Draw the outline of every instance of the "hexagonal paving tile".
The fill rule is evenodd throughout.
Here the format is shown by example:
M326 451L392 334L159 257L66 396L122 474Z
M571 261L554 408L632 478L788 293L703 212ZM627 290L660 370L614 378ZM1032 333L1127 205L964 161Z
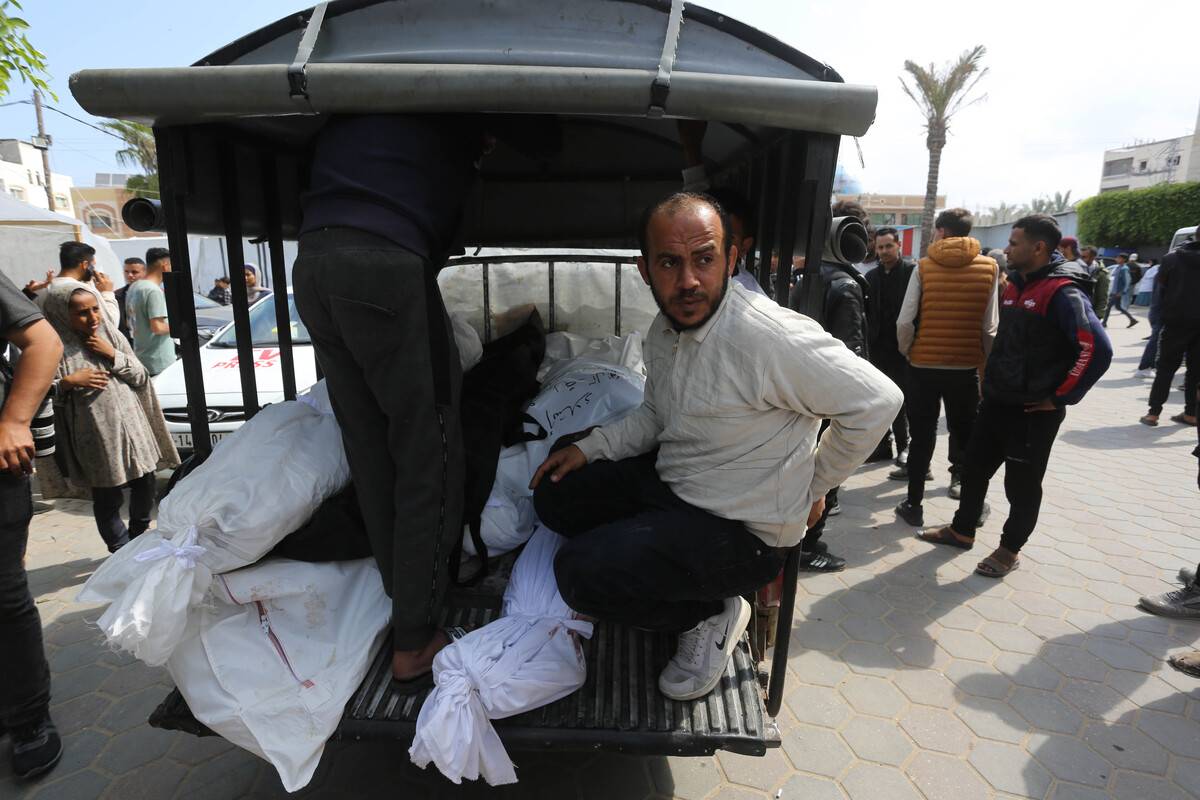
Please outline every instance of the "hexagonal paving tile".
M874 643L858 642L851 642L839 651L838 655L853 672L865 675L871 675L884 678L889 678L901 667L900 663L886 646Z
M1017 653L1001 652L993 662L996 670L1017 685L1046 690L1055 690L1063 680L1063 675L1040 659Z
M1138 710L1137 705L1118 692L1105 684L1072 678L1065 680L1058 691L1059 695L1087 717L1112 722L1119 722L1131 719Z
M1082 715L1051 692L1022 687L1018 687L1008 701L1032 726L1041 730L1069 734L1077 733L1084 721Z
M950 655L937 646L935 640L924 632L912 635L896 635L887 644L888 649L893 652L898 660L909 666L923 668L944 669L951 661Z
M870 761L898 766L904 762L913 751L912 742L898 729L893 721L875 718L858 716L853 718L841 728L840 733L850 747L860 758Z
M1194 800L1194 796L1185 792L1176 785L1162 779L1130 772L1120 772L1109 795L1112 800Z
M942 632L937 643L953 657L984 662L988 662L998 654L998 649L978 633L949 629Z
M762 757L745 756L726 751L718 751L717 758L728 780L736 784L765 791L775 789L792 771L792 767L780 749L771 749Z
M969 750L973 739L971 731L953 714L945 710L919 707L913 707L900 718L900 724L919 748L956 755L965 755Z
M838 622L839 626L852 641L871 642L882 644L888 642L895 634L891 627L886 624L881 618L852 614Z
M987 800L990 794L986 782L964 761L946 756L930 753L919 753L904 770L928 800Z
M1022 749L1017 746L981 740L973 749L968 759L971 764L996 790L1024 797L1045 797L1053 779L1049 772Z
M1120 670L1111 670L1106 682L1141 708L1173 714L1183 714L1186 710L1187 696L1180 693L1177 689L1156 676Z
M883 679L866 676L855 675L847 678L837 689L854 709L862 714L894 718L907 707L907 702L903 695L889 682Z
M1136 722L1137 727L1171 752L1189 758L1200 759L1200 737L1197 733L1196 723L1192 720L1171 714L1155 711L1143 711Z
M849 640L845 633L840 629L836 623L821 621L802 620L794 623L791 635L791 646L796 649L813 649L834 652Z
M914 703L946 709L951 708L956 702L956 686L943 675L928 669L901 670L893 679L892 683Z
M961 691L968 695L998 699L1006 698L1013 689L1013 683L993 667L979 662L955 659L945 671L945 676L955 683Z
M654 791L644 759L616 754L603 754L594 761L587 764L580 772L579 782L585 798L600 800L615 797L645 798Z
M1000 650L1012 653L1029 654L1037 654L1042 644L1042 640L1018 625L998 622L990 622L981 627L980 633Z
M817 650L808 650L789 657L788 663L798 679L804 682L829 687L836 686L849 672L848 667L836 656Z
M837 777L854 759L852 754L840 737L833 730L802 724L783 732L783 749L794 767L801 770L833 778Z
M1103 681L1110 669L1106 663L1084 649L1079 647L1046 643L1039 656L1058 671L1069 677L1095 681Z
M850 714L850 708L840 694L827 688L802 685L789 694L784 700L798 721L831 728L839 726Z
M1085 648L1113 668L1117 669L1148 673L1152 672L1157 666L1156 661L1140 649L1131 644L1098 637L1090 637Z
M836 783L828 779L805 774L795 774L786 781L780 791L779 798L795 798L799 800L844 800L845 796Z
M853 766L841 783L850 800L879 800L884 797L890 800L919 800L920 796L906 776L894 767L861 763Z
M1013 743L1023 741L1029 729L1028 723L1008 704L994 700L973 697L965 700L953 711L978 737Z
M1164 747L1131 725L1115 725L1102 722L1090 722L1082 737L1084 742L1099 754L1119 768L1159 775L1165 775L1168 764L1168 753Z
M722 780L721 771L714 757L701 758L667 757L660 759L650 759L649 764L655 787L660 794L665 794L683 800L701 800L719 786Z
M1013 624L1020 623L1025 617L1025 611L1013 603L1011 599L996 597L978 597L969 601L968 605L975 609L982 616L989 621Z
M1114 768L1111 763L1097 754L1078 739L1062 735L1035 733L1030 738L1026 746L1027 750L1059 780L1102 788L1106 786Z

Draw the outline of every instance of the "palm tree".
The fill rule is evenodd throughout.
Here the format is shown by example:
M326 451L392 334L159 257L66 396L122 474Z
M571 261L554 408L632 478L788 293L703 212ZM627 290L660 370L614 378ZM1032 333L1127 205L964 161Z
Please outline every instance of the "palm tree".
M118 162L125 166L137 166L142 170L144 175L149 176L157 173L156 147L152 128L144 124L122 120L101 122L101 126L107 129L122 140L126 146L116 152Z
M1003 201L999 206L990 207L988 211L983 215L979 224L988 225L1001 224L1014 221L1028 211L1027 206L1019 205L1010 205Z
M1055 192L1053 197L1047 196L1036 198L1031 202L1029 207L1034 213L1049 214L1054 214L1063 213L1070 210L1074 206L1070 201L1071 189L1064 194L1060 192Z
M985 46L979 45L961 54L957 61L940 69L933 64L923 67L910 60L905 61L904 68L911 78L912 86L900 77L903 90L925 115L929 156L929 165L921 228L921 255L925 253L931 238L942 151L946 143L951 118L964 107L984 99L985 95L970 101L966 98L989 70L980 63L986 51Z

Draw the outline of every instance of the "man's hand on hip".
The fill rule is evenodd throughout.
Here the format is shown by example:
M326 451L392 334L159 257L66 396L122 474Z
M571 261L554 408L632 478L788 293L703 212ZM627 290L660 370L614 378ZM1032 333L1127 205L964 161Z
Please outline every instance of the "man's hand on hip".
M570 445L552 453L551 453L535 473L529 486L531 490L536 489L543 477L548 474L551 482L557 483L567 474L582 467L587 464L587 458L581 449L575 445Z
M1044 412L1058 410L1052 399L1047 398L1036 403L1027 403L1025 406L1026 413Z

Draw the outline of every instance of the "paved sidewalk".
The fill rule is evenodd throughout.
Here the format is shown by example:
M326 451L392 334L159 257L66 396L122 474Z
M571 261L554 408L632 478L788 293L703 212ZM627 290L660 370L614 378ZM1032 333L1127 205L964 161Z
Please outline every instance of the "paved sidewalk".
M311 787L296 796L598 798L781 798L869 800L1019 798L1151 800L1200 796L1200 682L1173 672L1164 659L1200 643L1200 623L1172 622L1136 611L1138 595L1170 589L1177 569L1200 563L1200 493L1196 488L1195 430L1167 422L1155 429L1139 425L1150 383L1132 377L1148 324L1110 329L1118 351L1111 371L1083 405L1070 411L1051 461L1041 522L1018 570L1001 583L972 575L974 564L996 544L1007 506L999 480L988 497L994 511L974 552L947 552L923 544L890 512L905 488L886 479L887 465L864 468L848 482L828 542L851 566L838 576L801 577L786 705L780 720L785 746L760 760L727 754L701 759L639 758L591 754L517 756L520 784L504 790L454 785L410 766L401 748L384 744L332 744ZM106 649L88 623L98 614L72 598L105 554L84 501L58 501L56 511L35 518L27 563L45 627L54 677L54 716L66 738L67 752L60 766L39 785L16 785L8 772L8 744L0 745L0 798L231 798L284 796L271 768L225 742L151 730L144 720L170 687L165 675ZM930 524L950 519L943 436L925 513ZM1176 391L1163 419L1178 411L1182 394Z

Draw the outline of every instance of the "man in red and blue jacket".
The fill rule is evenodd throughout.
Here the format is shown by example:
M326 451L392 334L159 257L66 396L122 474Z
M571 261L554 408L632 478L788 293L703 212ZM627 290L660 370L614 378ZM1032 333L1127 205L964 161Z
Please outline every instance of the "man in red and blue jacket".
M1054 440L1065 415L1065 407L1079 402L1110 366L1113 348L1091 304L1092 279L1078 263L1065 261L1056 250L1062 234L1053 217L1032 214L1015 222L1006 252L1010 269L1009 282L1002 295L998 332L985 368L982 401L966 453L959 507L951 525L922 532L922 540L970 550L990 480L1003 463L1005 467L1005 490L1010 506L999 548L981 562L975 571L989 577L1003 577L1018 565L1018 554L1036 527L1042 496L1042 482Z

